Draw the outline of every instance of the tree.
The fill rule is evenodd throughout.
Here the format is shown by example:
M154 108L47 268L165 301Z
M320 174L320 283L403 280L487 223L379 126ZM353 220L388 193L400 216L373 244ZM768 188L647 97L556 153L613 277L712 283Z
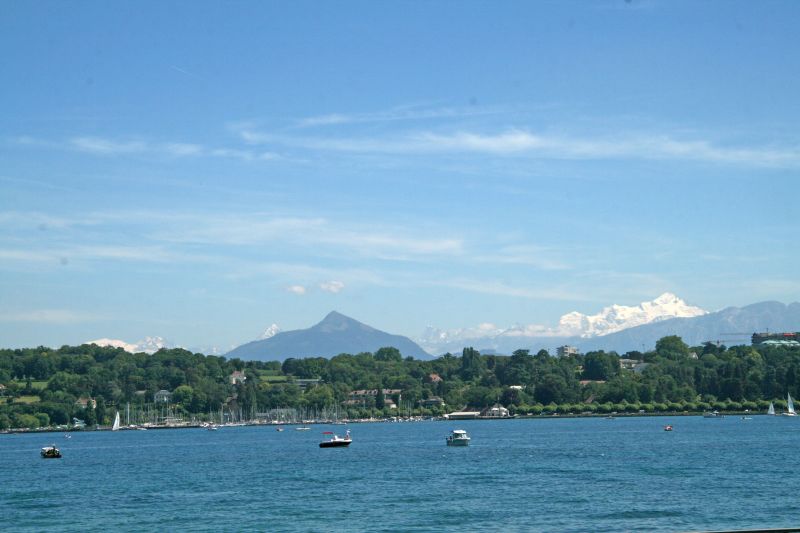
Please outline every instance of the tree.
M321 409L327 406L331 406L335 403L333 390L328 384L322 384L314 387L307 391L304 396L305 403L310 407L317 409Z
M87 426L93 426L98 423L94 407L93 407L91 399L90 399L87 404L86 408L84 410L84 420Z
M376 408L380 410L384 409L385 405L385 397L382 385L378 387L375 403Z
M689 356L689 347L683 341L681 337L673 335L674 336L667 336L660 339L656 342L656 353L660 356L665 358L674 360L686 358Z
M374 357L376 360L383 361L389 361L402 362L402 356L400 352L397 348L391 347L382 347L375 352Z
M467 380L471 380L479 376L484 367L484 363L478 351L471 347L467 348L464 348L462 352L461 365L461 374L463 379Z
M620 369L619 357L615 355L605 353L603 350L596 352L588 352L584 358L584 363L583 378L590 380L608 380L619 373Z
M188 406L192 403L194 395L194 390L192 386L186 385L180 385L173 391L172 398L174 402L183 405L184 407Z

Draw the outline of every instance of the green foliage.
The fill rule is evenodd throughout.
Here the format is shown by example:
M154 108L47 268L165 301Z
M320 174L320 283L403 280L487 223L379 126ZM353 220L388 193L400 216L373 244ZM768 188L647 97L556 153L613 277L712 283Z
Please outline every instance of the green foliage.
M629 352L625 357L649 363L641 373L621 369L617 353L598 351L575 357L555 358L543 350L533 355L527 350L516 350L511 356L485 355L466 347L459 357L448 353L433 361L417 361L388 346L373 353L341 354L327 360L323 358L287 359L284 363L252 362L195 354L182 349L162 350L154 354L130 354L120 349L89 346L0 350L0 383L6 386L0 401L0 428L68 424L74 416L90 424L105 423L127 403L141 407L161 388L172 392L172 405L178 412L200 416L220 409L225 402L235 402L245 413L292 406L319 409L336 406L348 410L348 416L379 416L386 405L382 393L353 406L344 404L354 389L400 389L402 398L392 398L420 413L441 413L464 408L481 409L500 403L517 414L580 414L584 413L728 410L765 411L771 400L778 411L785 409L786 392L800 398L800 350L779 346L738 346L726 348L710 344L690 348L677 336L661 338L652 352ZM448 407L422 410L417 402L435 396L443 398ZM98 409L85 409L75 404L78 398L95 398ZM234 370L243 371L247 377L243 384L231 385L229 377ZM320 379L320 383L303 391L295 384L297 379ZM581 387L579 379L592 381Z

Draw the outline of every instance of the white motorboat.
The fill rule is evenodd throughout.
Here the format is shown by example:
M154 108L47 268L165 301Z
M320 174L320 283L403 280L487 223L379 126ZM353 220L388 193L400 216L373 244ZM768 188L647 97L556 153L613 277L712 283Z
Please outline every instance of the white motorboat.
M470 438L465 430L453 430L451 435L447 436L446 441L447 446L468 446L470 442Z
M328 431L322 433L325 435L330 435L329 438L319 443L319 448L340 447L346 447L350 445L352 441L349 430L347 430L344 437L340 437L332 432Z

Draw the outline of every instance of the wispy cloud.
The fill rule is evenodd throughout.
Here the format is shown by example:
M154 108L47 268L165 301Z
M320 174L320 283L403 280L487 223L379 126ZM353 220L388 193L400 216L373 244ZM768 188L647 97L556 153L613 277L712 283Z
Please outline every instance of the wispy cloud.
M56 309L42 309L38 310L32 310L0 313L0 322L26 322L56 324L70 324L95 321L104 318L98 315L70 310Z
M555 257L554 250L548 248L531 245L508 245L492 251L491 255L483 255L471 256L471 259L477 262L488 263L516 265L527 265L542 270L567 270L573 268L564 261Z
M250 144L277 144L308 150L361 153L418 154L454 153L491 155L497 157L530 157L560 159L620 159L679 160L767 167L792 168L800 166L800 146L760 146L752 147L728 146L707 140L683 139L663 134L639 134L587 137L577 137L537 133L523 129L510 129L492 134L463 131L444 133L421 131L382 137L349 137L287 136L261 132L254 129L243 128L238 132L243 141Z
M58 263L65 265L71 262L109 260L167 263L191 260L195 261L202 260L202 256L195 254L188 254L169 249L163 246L143 245L138 246L108 245L62 245L57 247L42 250L30 249L0 249L0 259L11 261L38 263Z
M89 136L71 138L62 143L34 139L29 137L16 138L16 143L21 144L35 144L42 147L61 148L101 156L114 156L140 154L154 156L181 158L204 157L214 157L236 159L243 161L273 161L283 159L282 155L274 151L257 150L237 147L211 147L195 143L169 141L165 142L146 141L141 139L133 140L122 140Z
M432 285L454 288L471 292L501 296L507 296L519 298L539 300L572 301L583 301L586 297L568 290L555 287L533 287L521 285L514 285L495 280L480 280L464 278L455 278L431 282Z
M113 155L137 153L143 152L148 149L148 145L141 141L132 141L122 142L96 137L77 137L69 140L69 144L77 150L90 153L104 155Z
M443 119L455 119L469 117L500 114L507 111L503 108L495 107L432 107L417 105L395 107L387 110L362 113L334 113L303 118L297 121L296 126L301 127L312 127L359 123L367 123L422 120Z
M340 250L344 249L363 257L369 257L401 260L463 253L463 239L451 236L437 237L406 228L371 228L357 227L319 217L287 217L264 214L251 214L222 217L206 216L187 216L181 219L173 219L153 233L153 238L164 241L175 242L235 245L253 245L279 242L298 247L318 247L322 245Z
M345 288L345 284L341 281L331 280L333 281L324 282L319 284L320 289L326 292L336 294L340 292Z
M287 291L297 295L305 295L307 291L305 287L301 285L292 285L286 288Z

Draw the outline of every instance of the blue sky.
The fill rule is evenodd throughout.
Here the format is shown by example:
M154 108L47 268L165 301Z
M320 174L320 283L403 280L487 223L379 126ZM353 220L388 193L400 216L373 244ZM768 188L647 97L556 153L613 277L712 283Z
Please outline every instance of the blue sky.
M134 340L157 334L184 346L228 346L252 339L274 321L284 329L308 327L334 309L384 330L415 337L429 324L442 328L469 327L483 322L555 325L560 315L575 310L590 314L611 303L632 305L670 291L707 310L768 300L800 300L797 202L800 197L800 45L795 26L800 10L798 2L667 2L634 0L585 2L117 2L7 2L0 16L3 80L0 131L0 335L4 346L62 345L100 337Z

